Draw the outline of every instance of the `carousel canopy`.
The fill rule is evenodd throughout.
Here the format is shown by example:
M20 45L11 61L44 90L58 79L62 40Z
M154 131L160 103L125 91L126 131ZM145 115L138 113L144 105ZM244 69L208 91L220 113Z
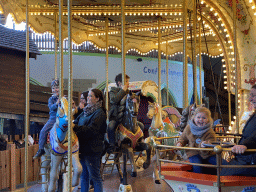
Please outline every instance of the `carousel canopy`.
M135 49L142 53L147 53L154 49L158 49L158 20L160 20L161 38L161 52L166 53L167 48L169 55L183 51L183 1L177 0L142 0L137 1L133 0L125 1L125 47L126 51ZM107 18L109 27L109 45L117 48L121 50L121 1L113 0L106 1L100 0L73 0L72 17L72 38L75 43L80 44L85 41L90 41L95 44L100 48L106 49L106 27L105 23ZM55 33L55 16L59 13L58 8L59 0L29 0L29 11L30 15L29 20L30 25L36 32L41 33L47 32ZM218 19L210 9L208 5L202 1L198 5L198 10L197 15L198 21L202 19L203 23L201 33L206 35L206 39L202 38L202 52L208 52L212 55L219 55L224 52L221 49L219 39L223 40L226 36L219 36L215 34L224 31L224 27L220 21L218 30L213 22ZM13 16L15 21L19 23L26 20L26 0L0 0L0 9L6 17L10 12ZM187 21L188 41L188 53L191 57L191 43L192 34L194 29L193 24L193 1L187 1L188 13ZM63 31L64 38L67 38L68 31L67 22L67 1L63 0L63 20L64 24ZM199 31L199 25L196 26L197 36ZM207 43L206 47L205 39Z

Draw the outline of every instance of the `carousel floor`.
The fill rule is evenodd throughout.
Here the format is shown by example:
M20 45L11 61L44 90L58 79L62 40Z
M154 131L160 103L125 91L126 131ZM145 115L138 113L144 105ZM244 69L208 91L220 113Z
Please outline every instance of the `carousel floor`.
M170 187L163 180L161 184L155 184L153 177L153 170L151 166L147 169L142 171L138 171L138 176L136 177L132 177L129 175L128 176L128 182L132 187L133 192L167 192L171 191ZM110 175L104 175L104 192L118 192L119 184L119 177L116 169L114 169L113 173ZM42 185L34 183L30 183L27 191L30 192L36 192L40 191ZM15 192L22 192L25 190L22 188L18 188L20 189L15 190ZM76 192L80 192L80 190L76 188L72 191ZM131 173L129 171L130 167L128 165L128 174L129 174Z

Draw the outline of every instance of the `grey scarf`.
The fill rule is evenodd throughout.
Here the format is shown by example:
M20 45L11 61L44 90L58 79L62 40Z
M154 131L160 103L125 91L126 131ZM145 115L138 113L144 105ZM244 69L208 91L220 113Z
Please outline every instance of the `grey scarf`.
M196 126L193 120L190 120L189 123L191 131L193 135L201 137L202 135L211 129L211 124L209 123L202 127L198 127L197 124Z
M97 103L93 105L87 104L85 108L84 106L84 115L87 116L91 114L101 107L102 107L102 103L104 103L102 101L98 101Z

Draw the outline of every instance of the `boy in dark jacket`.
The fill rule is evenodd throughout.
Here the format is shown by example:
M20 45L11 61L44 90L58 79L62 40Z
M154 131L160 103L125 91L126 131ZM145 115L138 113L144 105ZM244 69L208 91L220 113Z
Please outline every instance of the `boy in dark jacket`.
M48 102L48 106L50 110L49 115L50 116L49 119L40 132L39 139L39 149L35 156L32 158L36 159L39 158L45 153L44 148L45 143L46 145L47 135L48 133L51 129L56 121L56 115L58 107L59 101L59 82L58 80L54 80L51 84L52 91L53 95L49 98Z
M115 132L118 125L120 123L118 117L120 117L121 116L118 111L118 110L120 106L120 101L128 94L129 90L128 91L129 85L130 76L126 75L126 81L123 85L122 82L122 73L121 73L116 76L115 80L117 87L112 87L109 93L110 104L109 119L108 129L107 129L110 146L110 147L108 150L109 153L113 152L113 151L115 147Z

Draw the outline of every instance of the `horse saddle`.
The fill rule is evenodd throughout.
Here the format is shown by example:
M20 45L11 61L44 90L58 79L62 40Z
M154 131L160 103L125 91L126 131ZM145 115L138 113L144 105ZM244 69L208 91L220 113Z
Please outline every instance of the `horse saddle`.
M135 148L137 143L139 139L143 137L144 135L141 129L139 127L136 132L136 133L131 132L131 131L126 128L121 124L119 124L118 128L119 138L120 138L118 142L120 146L121 141L122 141L126 138L127 138L131 141L131 145L133 149Z
M68 149L68 143L67 134L63 142L60 142L57 136L57 134L56 127L53 127L50 132L50 139L51 149L57 154L62 155L66 153L67 153ZM72 153L76 153L79 149L79 144L77 136L74 133L72 136Z

